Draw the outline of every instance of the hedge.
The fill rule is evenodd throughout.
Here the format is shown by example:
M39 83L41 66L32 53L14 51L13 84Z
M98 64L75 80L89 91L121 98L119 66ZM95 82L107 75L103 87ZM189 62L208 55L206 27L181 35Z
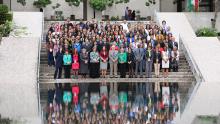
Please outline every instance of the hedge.
M199 37L217 37L218 35L217 30L212 28L204 27L205 28L201 28L196 31L196 35Z
M3 23L7 21L12 21L13 17L12 13L7 13L5 14L0 14L0 22L3 22ZM0 24L1 24L2 23L0 23Z
M4 14L9 12L8 6L3 4L0 4L0 14Z

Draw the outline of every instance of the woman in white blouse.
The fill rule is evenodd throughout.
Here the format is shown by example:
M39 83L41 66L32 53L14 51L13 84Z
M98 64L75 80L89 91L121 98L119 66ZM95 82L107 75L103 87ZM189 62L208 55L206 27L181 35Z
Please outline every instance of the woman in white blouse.
M162 66L164 78L165 76L167 78L168 77L169 65L170 53L167 48L167 46L165 46L164 49L164 51L162 51Z

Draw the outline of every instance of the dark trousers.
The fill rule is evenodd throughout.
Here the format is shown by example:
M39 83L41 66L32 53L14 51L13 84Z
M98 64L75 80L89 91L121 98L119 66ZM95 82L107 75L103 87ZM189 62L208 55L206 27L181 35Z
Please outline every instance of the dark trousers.
M57 74L58 74L58 79L60 79L62 75L62 66L60 67L56 67L55 70L54 79L56 79L57 78Z
M129 77L133 77L134 73L134 63L130 63L132 64L128 64L129 76Z
M69 65L64 65L64 77L66 78L70 78L70 72L71 66Z
M52 53L50 52L48 52L48 65L50 66L54 65L54 58Z
M178 72L178 66L174 66L173 68L173 72Z
M100 76L100 64L98 63L90 63L90 69L89 67L90 71L90 77L93 78L99 78Z
M119 67L120 75L121 78L125 78L126 76L126 64L124 63L119 63Z

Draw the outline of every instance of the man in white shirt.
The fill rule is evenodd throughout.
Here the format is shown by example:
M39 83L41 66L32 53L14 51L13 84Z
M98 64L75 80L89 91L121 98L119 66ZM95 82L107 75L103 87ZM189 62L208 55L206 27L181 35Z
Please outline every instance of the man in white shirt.
M121 24L123 28L124 31L125 29L127 34L129 32L128 25L126 20L124 20L122 24Z

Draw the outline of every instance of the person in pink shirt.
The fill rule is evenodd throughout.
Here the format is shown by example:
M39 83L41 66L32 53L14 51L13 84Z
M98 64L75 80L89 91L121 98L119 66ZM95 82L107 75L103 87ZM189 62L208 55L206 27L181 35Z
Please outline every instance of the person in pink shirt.
M73 73L73 78L77 78L76 79L78 78L79 64L79 56L76 48L74 48L72 57L73 59L72 67Z

